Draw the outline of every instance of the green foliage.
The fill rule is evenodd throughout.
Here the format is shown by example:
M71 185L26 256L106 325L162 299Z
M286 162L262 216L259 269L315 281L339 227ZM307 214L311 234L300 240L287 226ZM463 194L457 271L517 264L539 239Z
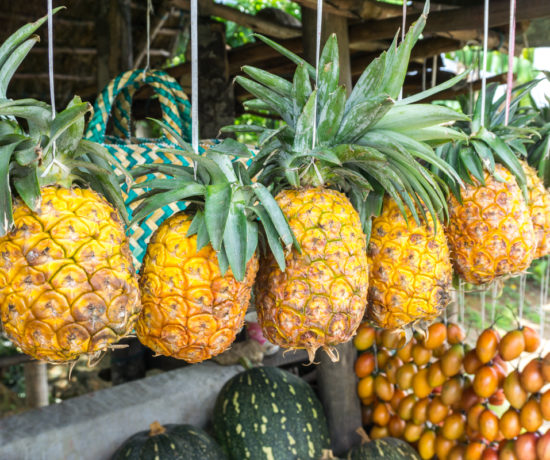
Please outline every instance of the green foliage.
M249 14L255 14L264 8L270 7L279 9L299 19L301 18L301 10L299 5L289 0L228 0L222 3ZM237 47L247 43L254 42L255 40L253 33L250 29L239 25L231 21L228 21L222 18L218 18L219 21L226 23L226 31L227 43L232 47Z

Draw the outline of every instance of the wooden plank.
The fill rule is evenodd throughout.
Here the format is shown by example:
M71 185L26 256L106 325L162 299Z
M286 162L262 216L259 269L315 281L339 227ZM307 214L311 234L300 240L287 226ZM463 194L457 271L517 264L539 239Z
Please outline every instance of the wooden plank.
M247 27L256 32L280 39L285 39L299 37L301 34L300 28L296 28L273 22L257 16L244 13L234 8L221 4L214 3L210 0L199 0L199 6L201 15L210 16L217 16L234 22L242 26ZM172 6L186 10L190 10L190 0L172 0Z
M432 12L429 17L423 34L434 33L440 33L449 31L479 29L483 27L483 5L470 7ZM385 39L390 39L401 26L402 17L398 17L375 21L368 21L363 23L355 24L350 27L350 42ZM517 20L520 21L550 16L550 0L518 0L517 7ZM509 21L509 2L504 0L490 2L490 27L494 27L507 25ZM415 20L420 16L416 14L410 16L410 21Z

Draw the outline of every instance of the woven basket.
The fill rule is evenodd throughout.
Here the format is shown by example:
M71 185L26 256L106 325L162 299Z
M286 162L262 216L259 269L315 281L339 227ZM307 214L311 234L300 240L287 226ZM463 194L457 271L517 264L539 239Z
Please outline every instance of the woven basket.
M159 152L159 148L180 148L175 144L175 140L168 132L158 139L140 138L132 138L131 115L132 98L138 89L145 85L151 86L158 98L162 112L162 120L167 124L185 140L191 141L191 114L189 101L178 82L163 71L138 69L122 73L110 82L101 92L94 105L94 112L87 129L86 138L104 145L126 168L131 169L138 165L146 163L167 163L179 165L188 165L187 161L183 156ZM167 217L185 208L185 202L178 202L163 207L152 214L137 227L129 231L130 245L137 267L141 264L150 236ZM137 204L128 204L145 190L140 189L128 191L123 185L125 202L130 215ZM112 114L113 135L106 135L108 121ZM208 145L202 144L201 151ZM148 180L141 177L140 181Z

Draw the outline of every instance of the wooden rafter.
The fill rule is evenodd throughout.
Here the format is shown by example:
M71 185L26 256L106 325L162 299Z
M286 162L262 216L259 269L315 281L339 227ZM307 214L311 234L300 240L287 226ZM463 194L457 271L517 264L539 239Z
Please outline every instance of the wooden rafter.
M483 27L483 5L471 7L432 12L424 30L424 34L435 33L441 33L449 31L479 29ZM368 21L364 23L352 25L350 29L350 42L372 40L387 39L392 37L401 25L402 17L397 17L375 21ZM521 21L536 18L550 16L550 0L518 0L517 7L517 20ZM502 26L509 23L509 2L505 0L491 2L490 15L490 27ZM416 20L419 15L412 15L410 21Z
M256 32L280 39L287 39L301 36L301 29L279 24L257 16L244 13L234 8L224 5L215 3L211 0L199 0L199 8L202 15L223 17L240 25L251 29ZM186 10L190 10L190 0L172 0L171 4L175 7Z

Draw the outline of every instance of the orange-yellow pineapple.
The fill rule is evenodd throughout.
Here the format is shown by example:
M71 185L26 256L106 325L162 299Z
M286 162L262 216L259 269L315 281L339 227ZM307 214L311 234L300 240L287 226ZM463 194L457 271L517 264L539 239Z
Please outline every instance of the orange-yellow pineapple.
M320 347L330 351L332 346L349 340L354 334L364 314L368 283L368 268L366 254L366 240L359 217L347 198L340 192L320 187L281 191L275 198L302 248L301 254L294 248L285 255L286 271L281 271L271 253L261 262L257 286L257 305L259 321L267 338L272 342L286 348L306 348L312 360L316 350Z
M124 336L131 332L140 309L138 286L123 225L116 210L100 194L88 189L48 186L41 188L41 204L32 212L20 199L15 202L13 231L0 238L0 308L3 327L8 337L26 353L43 360L54 362L73 360L82 354L92 354L104 350Z
M407 214L407 222L393 199L385 198L380 216L373 219L371 235L368 250L370 278L367 316L379 327L390 329L398 328L421 321L429 322L437 317L450 301L450 292L452 285L452 270L448 248L442 225L438 220L434 229L432 217L427 213L428 223L422 221L418 226L409 210Z
M536 243L535 233L527 205L513 175L502 165L496 164L495 172L504 182L499 181L487 172L484 173L485 186L481 185L476 179L472 179L476 185L465 184L462 190L462 205L452 194L449 199L449 222L446 232L454 260L455 269L464 280L473 284L482 284L493 281L497 277L522 273L528 268L535 255Z
M219 354L229 347L243 324L258 266L258 259L256 255L248 262L244 281L237 282L230 269L222 276L216 254L210 243L197 251L197 235L186 236L193 218L184 213L178 213L165 221L153 235L148 246L141 271L140 286L142 294L143 311L139 318L136 329L140 341L157 353L183 359L189 362L199 362Z
M525 172L527 181L528 199L527 205L529 210L535 233L536 242L537 246L535 252L534 258L536 259L550 254L550 194L546 188L534 169L525 162L521 161L523 167Z

